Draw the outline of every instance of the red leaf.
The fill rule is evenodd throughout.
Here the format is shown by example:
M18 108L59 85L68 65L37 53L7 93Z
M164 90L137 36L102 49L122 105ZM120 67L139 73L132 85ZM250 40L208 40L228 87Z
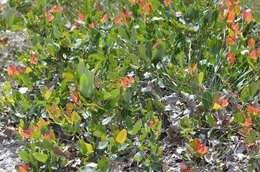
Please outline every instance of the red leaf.
M7 45L8 41L8 38L4 38L6 39L0 40L0 45L5 45L3 46Z
M52 13L61 12L63 10L61 6L57 5L56 5L52 7L50 11Z
M49 14L44 17L50 22L55 18L52 14Z
M253 19L252 11L249 9L247 10L243 9L242 12L242 18L245 19L246 22L251 22Z
M234 63L235 59L235 57L233 53L229 52L227 54L227 61L231 63Z
M251 127L252 126L251 119L249 118L245 118L245 123L242 125L245 127Z
M122 20L118 17L115 17L114 20L117 24L123 25L123 24Z
M108 15L109 14L105 13L102 18L101 21L103 23L108 21Z
M125 77L121 82L121 83L123 87L124 88L128 87L126 86L132 84L134 82L134 78L132 77Z
M85 15L82 13L80 13L77 18L78 20L83 21L85 20Z

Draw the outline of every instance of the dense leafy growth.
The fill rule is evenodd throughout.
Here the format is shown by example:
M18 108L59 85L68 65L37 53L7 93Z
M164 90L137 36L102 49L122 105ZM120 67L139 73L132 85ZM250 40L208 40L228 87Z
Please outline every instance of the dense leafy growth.
M29 1L11 0L1 8L1 30L21 30L26 29L30 37L31 48L21 52L16 52L19 62L18 66L8 66L6 74L11 78L3 83L3 90L0 94L0 109L7 109L19 123L18 127L19 139L28 141L26 148L20 152L20 157L26 164L18 166L20 171L60 171L81 169L83 171L109 171L118 162L126 162L147 171L162 171L163 151L162 143L166 129L177 120L182 145L186 147L186 153L198 161L214 149L195 133L202 128L206 129L223 128L227 136L236 135L243 139L250 149L249 153L253 162L259 160L259 149L256 148L259 141L260 121L259 110L259 43L260 17L255 17L253 11L241 5L239 0L216 1L212 0L64 0L39 0ZM197 109L192 114L181 116L170 122L168 116L169 106L163 102L161 98L173 93L180 94L196 95ZM181 164L181 171L192 171L196 168ZM5 44L1 39L1 47Z

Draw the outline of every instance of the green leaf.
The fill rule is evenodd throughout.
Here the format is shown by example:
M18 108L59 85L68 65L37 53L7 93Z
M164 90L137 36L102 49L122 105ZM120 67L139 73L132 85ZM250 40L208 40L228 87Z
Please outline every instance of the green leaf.
M37 152L34 152L33 155L35 159L39 161L44 163L45 162L48 160L48 156L45 154Z
M210 109L213 105L213 98L212 94L208 91L205 91L202 96L202 102L205 109Z
M203 81L204 77L204 73L202 72L200 72L198 76L198 81L200 86L201 85Z
M93 148L91 144L85 143L85 141L84 140L80 140L79 143L80 150L82 154L86 154L89 155L93 153L94 152Z
M19 155L21 160L25 161L29 161L30 160L30 156L28 152L24 150L20 151Z
M134 125L133 129L129 132L129 134L134 135L141 129L142 125L142 121L140 118Z
M86 98L90 98L93 94L94 90L94 77L93 73L89 72L85 72L87 73L81 75L80 80L80 92L82 95L82 96Z
M84 167L80 169L80 172L99 172L96 168L90 167Z

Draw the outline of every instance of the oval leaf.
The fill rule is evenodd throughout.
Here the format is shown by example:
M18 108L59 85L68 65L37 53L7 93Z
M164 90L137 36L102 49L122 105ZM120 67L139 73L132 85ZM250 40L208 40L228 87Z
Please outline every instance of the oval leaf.
M43 162L43 163L47 161L48 157L47 155L42 153L36 152L33 153L34 158L41 162Z
M126 129L122 129L118 134L116 138L116 142L120 144L123 144L127 138L127 130Z

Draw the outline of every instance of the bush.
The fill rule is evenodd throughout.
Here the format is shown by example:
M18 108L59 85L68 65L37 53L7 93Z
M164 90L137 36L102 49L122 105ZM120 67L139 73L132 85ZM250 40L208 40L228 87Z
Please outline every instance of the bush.
M249 114L245 113L244 108L259 97L259 66L259 49L256 49L257 33L253 30L259 26L259 19L250 18L251 12L241 8L237 2L229 1L225 4L202 0L194 1L165 0L95 1L90 0L66 1L48 1L43 0L31 1L10 0L1 19L3 30L17 30L26 29L30 36L31 48L24 53L17 52L20 66L10 66L7 70L8 74L17 85L12 86L6 80L4 94L0 99L5 107L10 106L14 115L19 122L18 131L21 135L19 139L28 141L26 148L20 152L21 159L30 164L30 168L34 171L75 170L80 167L82 171L94 170L109 171L115 163L124 162L137 166L144 170L151 171L162 171L162 159L161 134L167 126L164 112L165 106L160 99L171 92L194 94L203 105L199 116L183 118L181 122L181 132L193 156L202 157L208 152L208 148L202 145L199 140L192 136L192 131L198 128L217 125L217 120L212 114L230 106L231 95L236 95L236 102L242 103L243 108L232 110L232 114L235 119L229 123L229 132L238 131L238 126L243 127L245 139L250 143L254 143L258 138L259 109L255 105L249 106ZM158 87L148 87L152 80ZM243 125L244 119L248 122Z

